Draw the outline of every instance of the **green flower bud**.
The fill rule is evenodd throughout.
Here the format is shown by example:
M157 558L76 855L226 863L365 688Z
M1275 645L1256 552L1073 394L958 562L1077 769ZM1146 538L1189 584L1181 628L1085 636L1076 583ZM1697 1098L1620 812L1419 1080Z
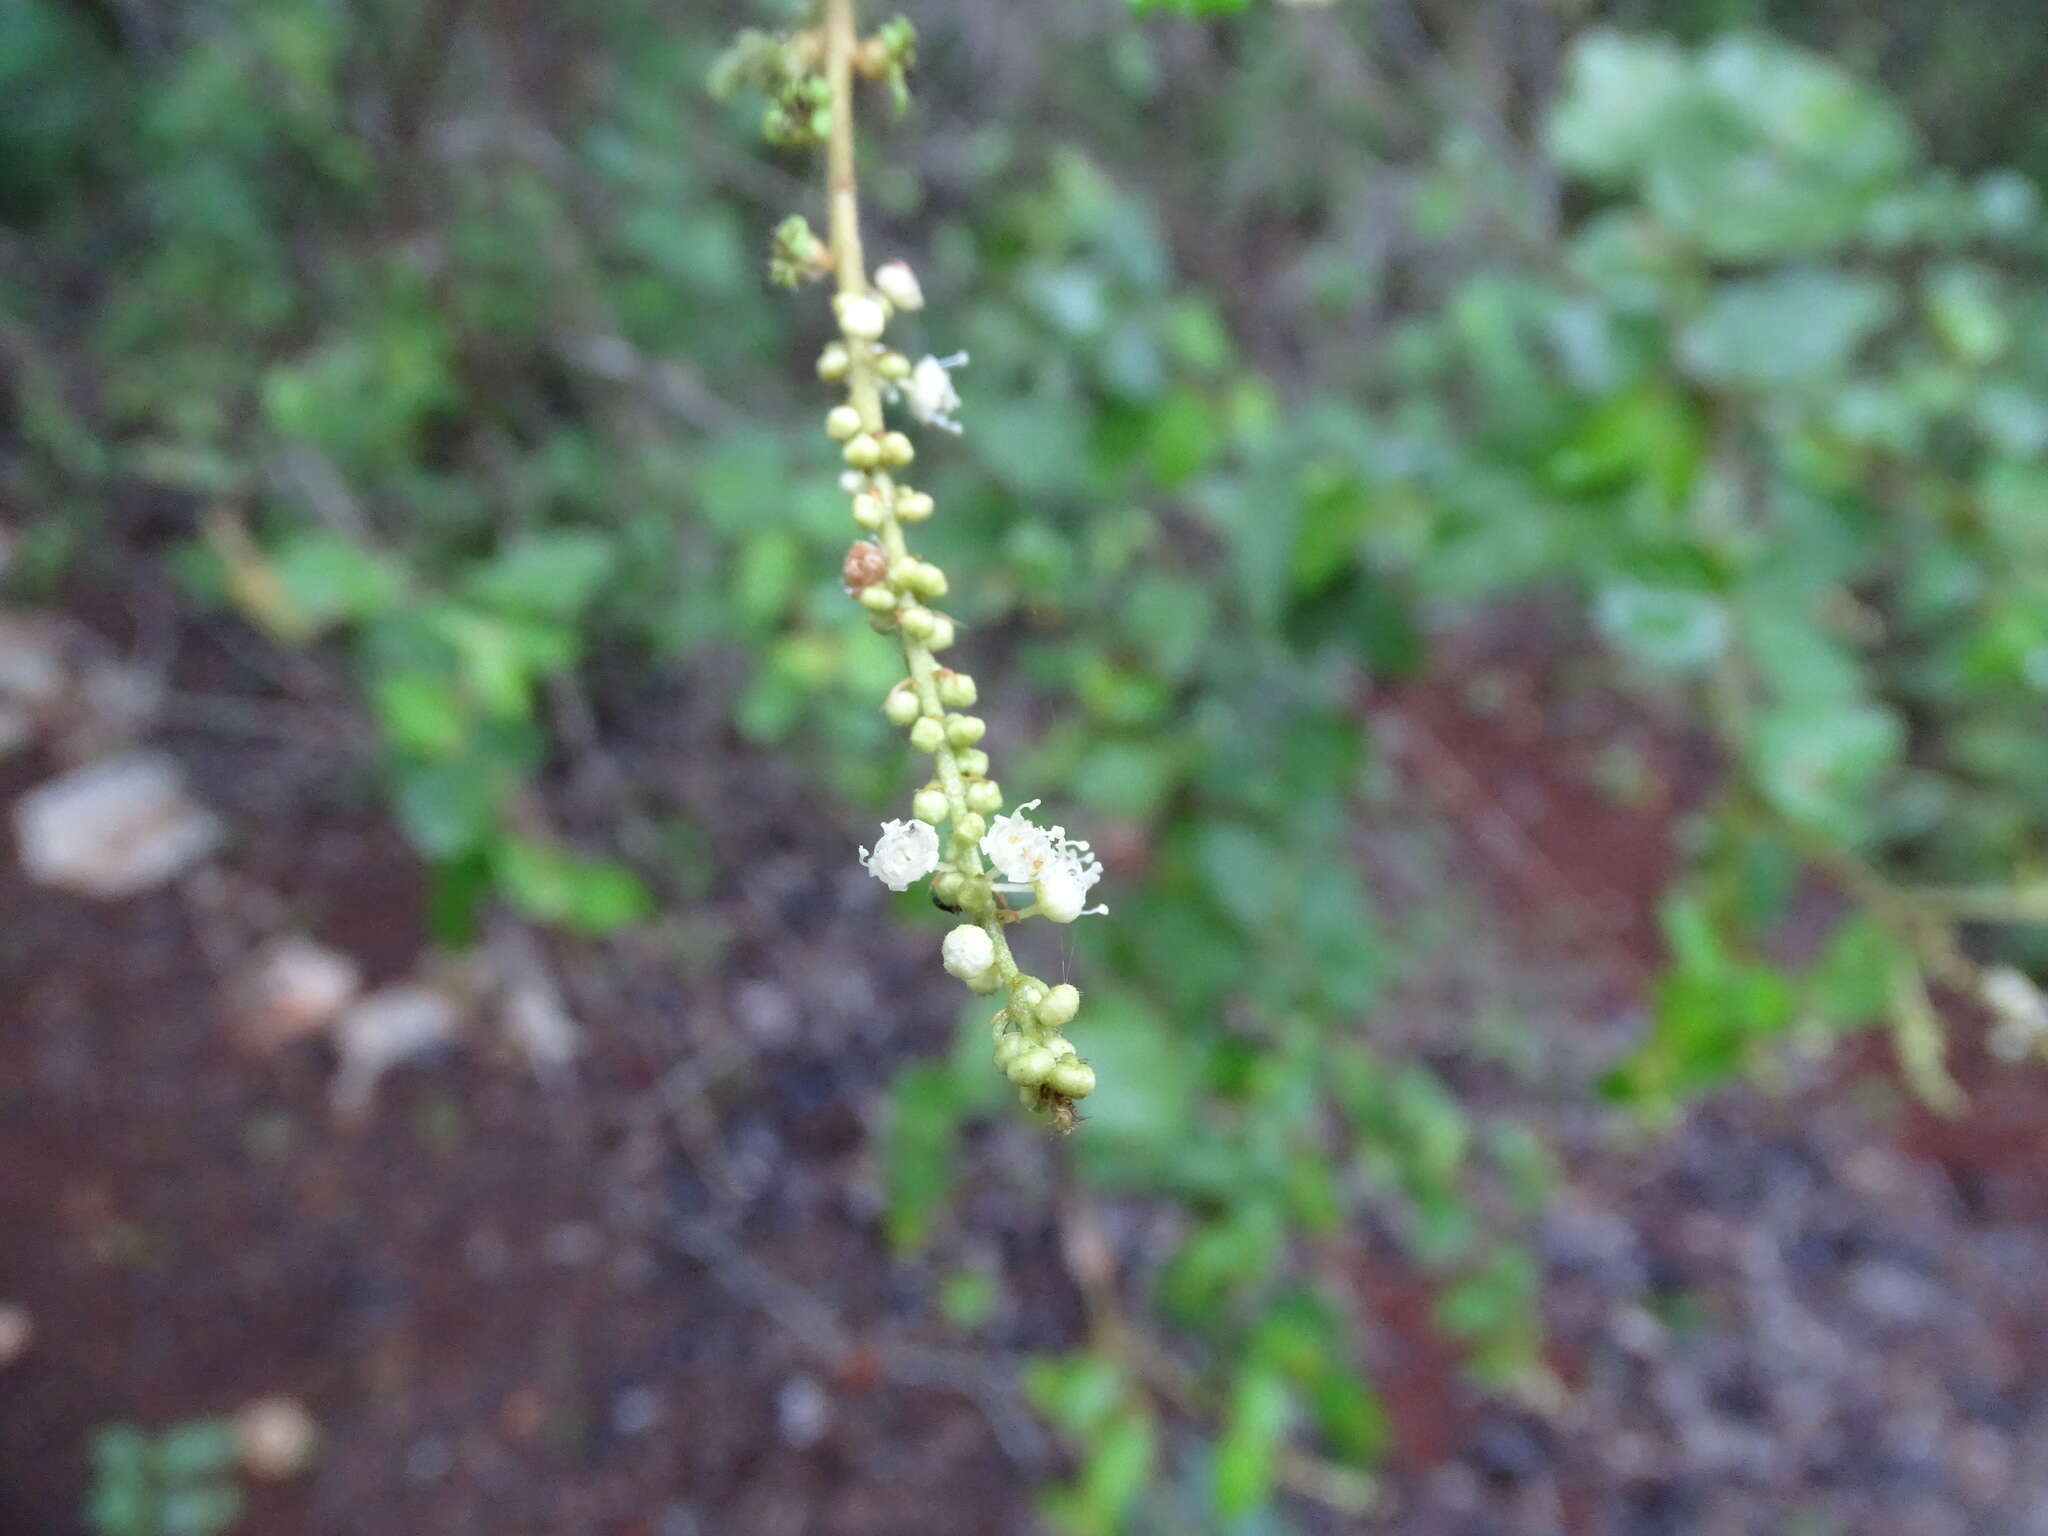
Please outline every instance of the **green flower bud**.
M898 681L885 698L883 709L885 716L892 724L906 728L921 714L921 706L914 691L907 681Z
M829 383L840 382L846 375L850 366L850 355L844 343L836 340L827 344L821 352L817 362L817 373L821 381Z
M968 708L977 702L978 689L972 676L943 668L937 676L937 688L941 702L952 708Z
M900 618L904 631L916 640L927 641L935 634L937 625L936 616L928 609L913 604L905 609Z
M957 907L961 905L967 890L967 879L956 870L942 869L933 878L931 891L934 898L949 907Z
M832 116L829 108L820 108L813 111L808 118L808 127L811 137L820 142L830 139Z
M888 581L891 586L904 591L916 591L917 574L920 563L914 556L903 556L891 561L888 570Z
M926 492L914 490L900 490L896 498L895 508L898 517L905 521L914 522L921 521L930 517L935 508L934 499Z
M911 576L912 589L922 597L929 599L944 596L948 589L948 583L943 571L934 564L919 560Z
M862 589L859 595L859 600L865 608L878 615L889 613L895 608L897 600L896 595L884 585L876 584Z
M961 748L971 747L985 734L986 724L980 717L965 715L951 715L946 720L946 737L953 746Z
M1035 1017L1037 1009L1042 1005L1046 997L1046 989L1039 983L1033 980L1025 980L1012 993L1012 1010L1026 1017Z
M1078 1014L1081 997L1078 989L1071 984L1061 983L1051 988L1036 1008L1034 1016L1041 1025L1054 1030L1062 1028Z
M978 749L971 749L958 753L956 761L961 771L970 777L979 777L986 774L990 763L987 753Z
M964 799L969 810L985 817L994 815L1001 810L1003 799L1000 786L992 780L975 780L965 786Z
M995 1063L1000 1070L1007 1072L1011 1064L1025 1051L1033 1047L1029 1037L1018 1031L1003 1033L995 1042L993 1053Z
M988 829L985 819L976 813L969 812L958 820L955 826L955 836L964 843L971 845L978 842Z
M985 996L993 994L1001 985L1001 978L999 972L992 968L964 981L967 988L975 994Z
M1096 1075L1092 1067L1078 1060L1060 1060L1050 1068L1044 1081L1057 1093L1071 1099L1080 1099L1091 1095L1096 1086Z
M852 515L857 524L866 531L878 531L886 521L886 514L880 500L870 493L862 492L854 497L852 505Z
M890 467L901 468L913 462L915 457L915 448L908 436L899 431L890 431L883 436L880 446L882 462Z
M881 444L872 434L862 433L847 441L843 449L844 460L852 467L861 470L873 469L881 463L883 457Z
M909 741L914 748L924 753L936 753L944 743L944 730L939 720L929 716L924 716L915 721L909 731Z
M1034 1045L1019 1053L1003 1068L1009 1079L1020 1086L1034 1086L1044 1083L1059 1064L1051 1053L1042 1046Z
M859 412L852 406L843 404L833 407L828 413L826 419L826 432L834 441L845 442L861 431L862 421Z
M1058 1059L1076 1058L1078 1053L1075 1047L1063 1036L1055 1035L1044 1040L1043 1044Z
M954 622L949 616L942 614L935 614L932 632L926 639L927 648L934 652L949 648L955 641L955 629Z
M876 369L881 378L894 382L908 377L912 370L909 360L900 352L890 350L883 352L877 360Z
M946 797L942 791L934 789L925 789L914 795L912 804L913 814L917 819L936 826L947 817L949 809Z

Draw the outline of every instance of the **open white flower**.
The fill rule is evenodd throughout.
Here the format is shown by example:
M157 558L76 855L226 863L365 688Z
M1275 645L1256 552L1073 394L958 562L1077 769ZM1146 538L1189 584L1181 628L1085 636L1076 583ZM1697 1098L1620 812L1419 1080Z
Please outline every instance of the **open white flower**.
M959 435L962 429L952 416L962 403L950 376L950 370L965 365L969 358L964 351L943 359L928 355L918 362L898 388L899 396L917 422Z
M1036 910L1053 921L1066 923L1081 915L1106 912L1106 907L1085 908L1086 894L1101 877L1102 867L1086 842L1067 838L1063 827L1042 828L1032 823L1026 814L1041 802L1034 800L1019 806L1015 813L997 817L979 845L1004 880L993 888L1008 891L1031 891L1038 904Z
M923 821L890 820L882 825L881 834L872 853L865 846L860 849L860 861L865 868L893 891L905 891L916 881L932 873L939 862L939 845L936 829Z

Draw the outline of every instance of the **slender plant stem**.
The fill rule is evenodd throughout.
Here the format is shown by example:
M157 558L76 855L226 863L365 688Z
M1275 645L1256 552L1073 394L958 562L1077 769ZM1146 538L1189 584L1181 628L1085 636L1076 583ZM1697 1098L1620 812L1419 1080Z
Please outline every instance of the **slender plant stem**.
M823 0L824 73L830 95L830 131L827 143L828 235L838 293L843 296L870 294L861 236L855 155L853 67L858 35L855 0ZM885 428L874 347L860 338L846 334L848 403L859 413L863 429L879 437ZM937 718L945 716L937 685L938 663L929 646L898 630L910 682L924 714ZM946 741L934 755L937 777L956 830L968 815L965 779L956 749ZM892 562L909 554L907 539L895 511L895 489L886 475L876 473L873 484L884 515L877 536ZM1012 991L1023 979L1007 942L1000 909L991 902L977 918L993 944L998 974ZM984 872L977 847L955 831L945 863L976 882ZM1012 1016L1029 1024L1029 1011L1019 1009Z

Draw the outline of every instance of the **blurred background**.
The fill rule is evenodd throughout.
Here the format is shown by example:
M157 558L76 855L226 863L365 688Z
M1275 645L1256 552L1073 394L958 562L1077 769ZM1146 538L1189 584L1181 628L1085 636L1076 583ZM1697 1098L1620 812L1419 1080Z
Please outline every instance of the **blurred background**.
M766 282L768 233L793 211L823 223L813 159L759 142L763 100L705 88L739 27L802 24L792 7L640 0L10 0L0 15L0 1313L0 1528L17 1533L1319 1533L2048 1533L2048 942L2047 27L2026 0L1414 0L924 3L909 108L862 103L869 254L911 260L930 300L905 344L968 353L960 439L927 436L919 462L1000 779L1102 851L1109 916L1023 939L1028 966L1085 992L1075 1037L1102 1079L1077 1135L1050 1139L988 1064L984 1015L936 965L942 917L855 862L922 773L877 707L900 668L839 588L850 531L812 367L829 308Z

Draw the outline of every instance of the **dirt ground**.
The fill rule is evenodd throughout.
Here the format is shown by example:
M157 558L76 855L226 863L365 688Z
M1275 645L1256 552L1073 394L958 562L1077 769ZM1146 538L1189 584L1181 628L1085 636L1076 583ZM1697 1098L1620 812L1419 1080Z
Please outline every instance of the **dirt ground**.
M680 813L710 831L706 889L650 930L604 946L549 942L542 952L584 1034L570 1070L538 1073L481 1011L454 1045L389 1073L361 1117L335 1112L327 1045L251 1046L234 1001L249 955L269 935L303 932L358 958L373 985L422 973L427 890L378 808L337 689L238 631L170 620L166 641L131 596L83 612L116 648L158 647L171 692L147 739L175 754L232 833L223 854L161 892L107 903L51 893L0 865L0 1300L27 1309L35 1338L0 1374L0 1531L76 1531L91 1429L114 1418L158 1426L283 1392L303 1400L323 1432L313 1472L256 1490L243 1532L885 1536L1034 1530L1030 1490L1062 1462L1014 1393L1019 1358L1079 1342L1083 1312L1055 1230L1063 1155L1019 1119L971 1138L972 1188L929 1265L893 1261L880 1234L876 1143L884 1085L902 1063L946 1048L955 1001L920 934L897 931L794 769L733 744L715 691L693 678L597 713L605 758L564 766L549 809L568 827L616 816ZM1559 1402L1534 1408L1476 1394L1427 1322L1426 1290L1365 1233L1347 1270L1400 1446L1378 1529L1419 1533L2048 1533L2048 1101L2040 1077L1958 1061L1977 1107L1955 1124L1910 1106L1878 1049L1798 1071L1781 1093L1730 1092L1663 1137L1628 1136L1588 1103L1587 1078L1638 1025L1672 823L1709 770L1667 733L1479 641L1449 651L1448 676L1370 705L1398 812L1362 810L1371 876L1408 963L1373 1032L1432 1061L1485 1113L1526 1118L1556 1140L1569 1176L1540 1236ZM940 1320L939 1278L966 1264L1001 1276L994 1316L966 1334ZM1652 787L1626 807L1597 782L1621 741ZM5 803L57 766L46 746L0 761ZM1277 1530L1355 1529L1304 1507ZM1137 1213L1104 1207L1112 1240L1137 1240Z

